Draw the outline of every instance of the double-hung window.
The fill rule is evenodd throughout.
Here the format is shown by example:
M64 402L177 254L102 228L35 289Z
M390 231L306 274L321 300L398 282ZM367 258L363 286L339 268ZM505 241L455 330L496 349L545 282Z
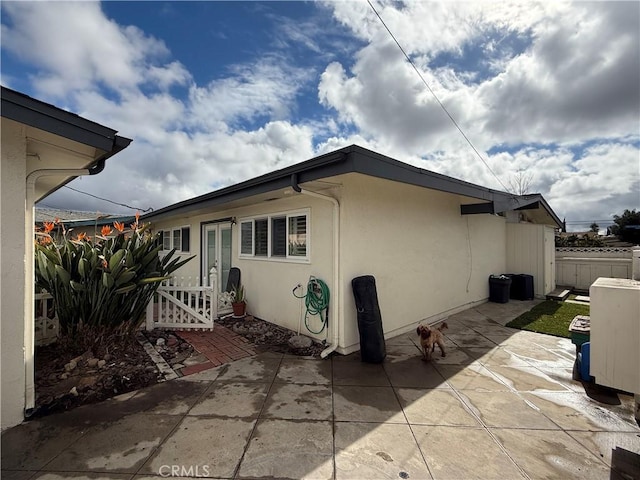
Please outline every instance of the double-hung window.
M277 259L304 260L309 260L308 239L309 212L300 212L275 214L240 220L240 256L245 257Z
M162 246L162 250L167 251L174 249L178 252L190 252L190 227L186 226L167 230L160 231L160 242Z

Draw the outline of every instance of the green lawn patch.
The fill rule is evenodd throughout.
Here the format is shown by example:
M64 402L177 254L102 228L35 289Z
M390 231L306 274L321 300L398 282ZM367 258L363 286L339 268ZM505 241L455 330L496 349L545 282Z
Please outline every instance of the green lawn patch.
M571 322L576 315L589 315L589 306L548 300L539 304L527 312L521 315L507 324L508 327L568 338L570 337L569 326Z

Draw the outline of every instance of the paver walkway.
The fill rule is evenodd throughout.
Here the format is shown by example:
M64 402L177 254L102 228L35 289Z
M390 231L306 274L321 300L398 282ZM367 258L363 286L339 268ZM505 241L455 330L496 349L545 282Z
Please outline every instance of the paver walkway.
M583 385L573 380L574 347L569 340L504 328L506 322L533 305L527 302L511 302L505 305L486 304L450 317L446 341L449 354L430 363L421 361L414 333L388 340L386 362L376 365L361 363L357 354L325 360L302 359L281 354L264 353L164 383L107 401L23 424L2 434L2 478L15 480L79 478L146 479L165 477L371 479L383 478L404 479L619 479L640 478L640 429L633 417L633 398L627 395L610 396L617 404L600 403L587 396Z
M197 351L205 356L209 360L206 362L185 367L181 371L181 375L189 375L237 360L255 355L257 353L250 342L245 338L239 335L225 327L215 324L213 330L207 331L183 331L177 332L181 337L192 345Z

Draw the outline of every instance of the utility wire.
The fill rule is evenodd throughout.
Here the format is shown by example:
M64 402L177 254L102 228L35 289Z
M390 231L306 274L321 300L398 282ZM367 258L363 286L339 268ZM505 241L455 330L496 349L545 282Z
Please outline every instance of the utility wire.
M478 157L505 190L507 193L509 190L491 168L465 133L437 96L414 63L384 21L373 5L370 0L367 0L367 2L380 21L396 44L415 71L421 80L442 109Z
M153 210L152 206L146 209L142 209L137 207L133 207L122 203L120 203L104 198L79 190L71 187L66 184L64 187L76 192L104 201L108 202L112 204L125 207L133 210L137 210L143 213L149 212Z

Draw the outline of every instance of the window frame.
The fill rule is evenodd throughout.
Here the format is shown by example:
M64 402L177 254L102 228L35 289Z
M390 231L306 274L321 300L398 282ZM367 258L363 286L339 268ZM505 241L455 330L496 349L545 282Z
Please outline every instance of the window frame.
M191 241L191 225L183 225L181 226L161 229L162 235L162 252L167 253L175 248L176 253L190 253ZM188 232L188 250L182 250L185 236L184 232L186 229ZM179 245L174 245L175 236L179 231ZM164 245L168 243L169 249Z
M309 208L299 210L285 211L249 216L238 219L238 257L241 259L271 261L297 263L310 263L311 259L311 230L310 226L311 212ZM304 256L300 255L291 255L289 247L289 233L290 218L301 217L305 217L306 229L306 253ZM285 219L285 255L273 255L273 219ZM256 229L255 225L256 221L264 221L265 219L267 223L267 255L256 255ZM242 242L243 226L247 224L251 225L250 233L251 237L251 253L242 253L243 241Z

